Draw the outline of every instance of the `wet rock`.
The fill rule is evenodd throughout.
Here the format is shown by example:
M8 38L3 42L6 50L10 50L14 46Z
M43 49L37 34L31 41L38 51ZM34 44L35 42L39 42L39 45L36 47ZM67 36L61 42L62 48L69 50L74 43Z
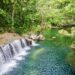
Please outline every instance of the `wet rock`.
M25 38L26 41L28 46L31 46L32 44L32 40L27 38Z

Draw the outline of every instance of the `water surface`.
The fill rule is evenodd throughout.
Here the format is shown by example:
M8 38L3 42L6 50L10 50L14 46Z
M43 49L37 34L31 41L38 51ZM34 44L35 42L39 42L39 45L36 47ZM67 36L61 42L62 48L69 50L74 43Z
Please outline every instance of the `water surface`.
M24 56L22 61L17 61L17 63L19 63L17 67L15 68L10 72L4 75L75 75L75 74L72 70L72 69L69 64L68 64L66 60L66 56L69 51L69 49L68 48L61 45L57 45L57 43L53 43L52 41L47 40L40 42L40 46L38 47L33 48L29 51L29 55L25 57Z

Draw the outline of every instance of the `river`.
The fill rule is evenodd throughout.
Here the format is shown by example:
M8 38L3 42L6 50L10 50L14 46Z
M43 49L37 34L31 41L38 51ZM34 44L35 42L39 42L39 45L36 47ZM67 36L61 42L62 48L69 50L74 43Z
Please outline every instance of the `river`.
M4 75L75 75L75 74L70 65L67 63L66 56L69 51L68 47L67 47L60 45L56 44L58 43L53 43L53 42L49 40L46 40L39 43L41 44L37 47L33 47L29 52L28 50L29 54L29 55L25 57L24 56L22 61L17 61L18 65L15 69L14 67L13 70L6 74Z

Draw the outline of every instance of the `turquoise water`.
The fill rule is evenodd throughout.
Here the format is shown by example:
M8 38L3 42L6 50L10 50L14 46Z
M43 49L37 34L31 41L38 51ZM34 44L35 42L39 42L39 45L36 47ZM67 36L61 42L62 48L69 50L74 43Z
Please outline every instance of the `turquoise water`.
M66 60L66 56L69 51L69 49L68 48L61 45L56 44L58 43L53 43L52 41L47 40L40 42L40 46L38 47L32 48L29 52L31 53L27 56L22 58L25 58L21 61L18 61L16 62L20 64L16 67L18 68L14 68L13 71L10 72L4 75L75 75L75 74L72 70L72 69L69 64L68 64Z

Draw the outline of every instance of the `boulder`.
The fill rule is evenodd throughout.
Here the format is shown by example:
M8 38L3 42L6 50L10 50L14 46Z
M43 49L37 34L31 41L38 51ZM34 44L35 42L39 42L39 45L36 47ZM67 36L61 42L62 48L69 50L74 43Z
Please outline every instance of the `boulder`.
M30 37L30 39L40 41L45 39L43 35L42 34L36 35L38 34L32 34Z
M66 30L62 29L57 32L60 34L66 36L71 36L71 34Z
M75 44L71 44L70 47L71 49L75 50Z
M75 37L75 27L72 27L71 30L71 36L74 37Z

